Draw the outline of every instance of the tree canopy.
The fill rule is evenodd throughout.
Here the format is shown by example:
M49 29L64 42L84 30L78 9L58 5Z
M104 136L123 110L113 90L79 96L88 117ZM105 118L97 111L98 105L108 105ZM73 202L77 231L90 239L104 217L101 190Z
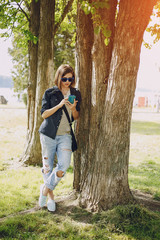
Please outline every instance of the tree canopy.
M12 37L12 46L14 47L9 49L9 52L12 57L13 63L13 67L12 76L14 83L14 87L15 91L20 92L27 88L29 73L29 67L28 42L31 41L36 44L38 40L38 36L36 36L29 30L30 20L30 1L28 0L23 1L19 0L16 1L10 0L9 1L1 0L0 13L0 28L4 30L4 33L0 35L5 38ZM75 47L76 25L75 21L76 15L76 1L66 1L56 1L55 12L55 33L54 50L55 54L54 55L55 69L57 69L60 64L65 63L70 63L74 68L75 62L75 57L74 59L75 51ZM72 3L72 7L71 11L67 12L70 8Z
M27 84L29 71L28 48L28 41L33 41L34 44L36 44L38 40L38 36L34 36L29 30L30 18L30 0L7 0L1 0L0 11L0 28L4 30L4 32L0 37L12 37L12 42L13 48L8 50L12 57L13 63L12 79L13 77L15 91L20 92L27 88ZM65 63L70 63L73 67L75 64L75 60L74 56L75 52L76 24L76 17L77 5L76 1L60 0L62 1L56 1L55 12L55 32L58 31L55 35L54 48L54 55L55 69L57 69L60 64ZM99 13L98 14L99 9L110 8L109 1L97 1L91 2L82 0L81 3L81 7L86 14L92 14L93 21L94 25L94 31L96 35L102 32L105 37L104 41L107 46L110 40L111 35L111 31L108 25L103 22ZM146 29L154 38L154 43L160 40L160 24L156 23ZM158 1L154 9L153 16L160 17L160 2ZM72 10L65 14L71 3L72 5ZM146 47L151 47L148 43L144 43Z

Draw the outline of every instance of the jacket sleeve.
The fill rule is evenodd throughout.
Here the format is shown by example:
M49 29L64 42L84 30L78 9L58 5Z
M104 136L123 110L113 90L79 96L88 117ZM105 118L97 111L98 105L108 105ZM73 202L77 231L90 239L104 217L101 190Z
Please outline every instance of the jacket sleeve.
M50 100L48 92L46 91L43 96L42 101L41 116L43 113L43 112L50 108Z
M78 100L76 107L76 110L79 111L80 111L81 98L81 94L79 90L76 90L76 100Z

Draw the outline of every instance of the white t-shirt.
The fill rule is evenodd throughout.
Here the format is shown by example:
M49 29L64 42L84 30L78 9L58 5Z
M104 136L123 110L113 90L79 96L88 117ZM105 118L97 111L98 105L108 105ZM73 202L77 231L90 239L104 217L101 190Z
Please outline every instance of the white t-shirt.
M62 116L61 120L57 133L57 135L61 135L70 134L70 128L68 120L64 111L62 109ZM66 105L66 107L70 117L71 119L71 112L70 108ZM67 98L70 94L70 89L65 96L64 94L64 98Z

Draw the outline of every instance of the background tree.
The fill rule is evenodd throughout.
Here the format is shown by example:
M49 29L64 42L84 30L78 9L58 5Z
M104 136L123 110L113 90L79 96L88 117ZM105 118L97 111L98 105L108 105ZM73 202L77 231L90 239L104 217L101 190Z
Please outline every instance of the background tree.
M34 0L30 2L31 1L18 1L20 0L13 1L9 1L1 0L1 22L0 27L5 29L9 27L12 33L17 26L19 27L23 21L22 14L27 18L29 28L22 32L29 38L28 50L29 64L28 96L27 113L28 113L27 138L24 154L21 161L32 164L37 164L41 163L41 158L40 145L38 131L39 127L41 123L42 119L40 115L40 109L42 96L46 88L53 85L54 67L54 37L65 17L71 8L73 0L65 1L53 1L49 0L45 1L38 1ZM7 37L11 34L7 32L4 35ZM58 11L55 16L55 6ZM7 22L3 20L7 18Z
M128 170L131 118L133 102L135 91L137 74L139 66L141 46L144 32L148 24L153 7L157 1L151 0L147 1L129 0L128 1L122 0L119 1L113 0L109 2L110 8L106 5L106 0L102 5L97 1L92 1L87 5L82 2L83 8L90 15L86 15L79 4L78 9L77 36L77 67L78 71L79 85L83 100L81 109L82 113L80 119L78 135L79 148L75 158L75 173L74 186L76 190L80 192L80 199L81 205L94 209L106 209L115 205L128 202L133 198L129 188L128 181ZM107 34L110 39L110 43L106 40ZM111 38L108 29L112 31Z
M12 48L9 48L9 53L12 57L13 65L12 78L14 82L14 91L21 93L26 89L27 89L29 73L29 64L28 45L28 41L32 39L33 43L36 44L38 39L32 35L29 31L28 20L25 18L23 18L23 31L24 32L20 31L22 24L18 27L19 23L17 25L14 29L12 33ZM66 17L60 26L54 38L54 69L57 70L58 66L64 63L70 63L74 68L75 64L75 35L76 27L75 25L76 9L74 6L72 11L68 13ZM24 17L24 13L21 12L22 17ZM28 14L30 18L30 13L28 13Z
M154 36L154 40L153 43L157 43L160 39L160 22L159 24L157 23L153 23L155 24L150 24L149 28L148 26L146 30L151 33L151 36ZM155 18L160 20L160 1L158 1L154 9L153 15L153 19L155 17L157 17Z
M26 44L21 45L20 43L19 45L19 39L24 39L20 32L18 34L14 34L14 36L12 42L12 48L9 48L8 51L9 53L12 57L13 66L12 75L12 79L14 83L14 91L20 94L19 95L23 94L22 95L23 100L24 98L24 102L27 106L27 93L23 91L26 89L27 89L29 74L28 47Z
M76 27L76 23L77 5L75 0L72 4L72 7L68 12L66 16L59 27L55 35L54 42L54 57L55 69L56 69L62 64L68 63L69 64L74 67L75 65L75 47ZM60 20L58 20L62 14L62 11L64 7L63 3L65 2L61 1L61 5L56 5L55 19L57 23Z
M30 79L34 79L34 83L32 80L30 86L31 94L31 99L28 105L33 102L34 105L32 109L30 107L28 110L28 118L31 124L28 125L28 133L27 137L26 148L23 156L22 161L26 163L33 164L41 163L41 158L40 143L38 131L40 125L42 121L42 117L40 115L41 103L43 94L47 87L53 86L54 72L54 37L60 25L64 19L67 13L72 6L73 0L65 1L59 6L61 15L56 22L55 19L55 6L56 2L52 0L45 1L39 1L40 5L40 9L38 39L37 64L37 69L34 68L33 64L30 64ZM36 85L36 94L33 93L33 88L32 83L35 84L35 78L37 80ZM30 20L34 27L35 21ZM35 57L36 55L34 52L33 56ZM33 74L37 75L33 78ZM35 69L31 70L31 68L32 67ZM59 3L57 0L57 4ZM30 2L33 3L34 1ZM66 3L66 5L63 4ZM32 15L35 16L35 14Z

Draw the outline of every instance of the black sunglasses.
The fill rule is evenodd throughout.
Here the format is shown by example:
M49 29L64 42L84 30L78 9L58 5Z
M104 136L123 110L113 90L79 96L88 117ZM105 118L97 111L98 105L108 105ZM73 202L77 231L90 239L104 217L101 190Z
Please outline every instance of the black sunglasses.
M61 78L62 82L67 82L67 79L70 83L71 82L74 80L74 77L67 78L63 77L65 78Z

